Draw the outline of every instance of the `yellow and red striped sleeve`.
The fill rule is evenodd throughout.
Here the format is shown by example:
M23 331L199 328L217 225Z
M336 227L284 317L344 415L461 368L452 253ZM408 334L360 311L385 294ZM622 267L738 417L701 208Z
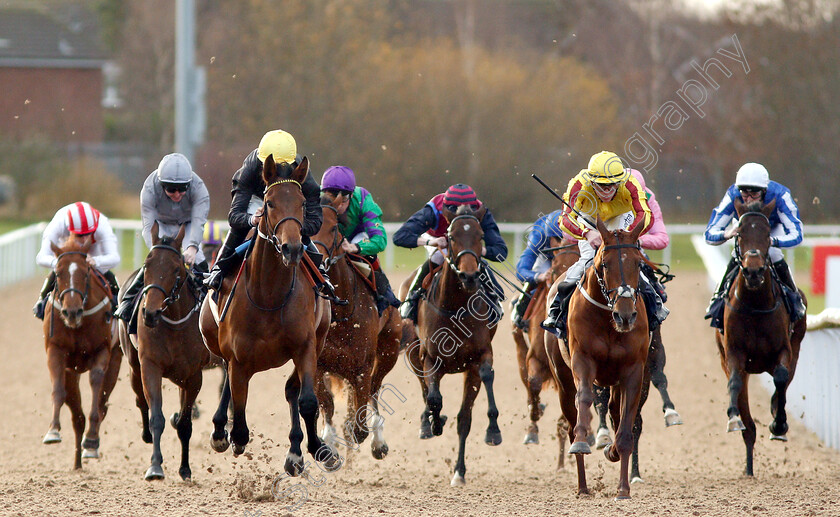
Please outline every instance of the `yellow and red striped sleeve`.
M627 181L624 186L630 193L632 206L635 216L636 224L642 224L643 228L641 235L645 234L652 228L654 220L653 214L647 202L647 197L643 188L636 178L631 176Z
M570 210L569 206L564 206L563 215L560 222L561 229L565 232L579 240L584 238L587 228L577 221L577 216ZM579 211L581 199L579 195L584 184L580 174L571 179L568 185L567 190L563 197L565 201Z

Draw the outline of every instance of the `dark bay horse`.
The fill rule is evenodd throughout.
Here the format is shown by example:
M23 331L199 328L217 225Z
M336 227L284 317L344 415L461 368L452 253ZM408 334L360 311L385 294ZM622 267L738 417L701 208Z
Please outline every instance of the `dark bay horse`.
M482 289L480 276L483 233L480 223L487 210L484 206L473 212L468 206L461 206L456 213L444 209L443 215L449 223L448 236L448 255L443 265L433 278L425 298L419 301L417 327L419 338L408 343L407 358L421 385L425 407L421 417L421 439L442 435L445 418L441 416L442 398L439 386L443 374L465 373L463 399L457 420L459 443L458 457L451 482L453 486L465 484L465 446L472 422L472 409L482 382L487 390L489 423L484 440L489 445L499 445L502 441L493 389L494 372L491 341L497 329L496 322L500 316ZM401 294L404 299L411 277L401 287ZM403 339L413 337L413 332L403 332Z
M545 344L547 334L540 324L546 318L546 304L547 292L556 279L580 258L577 240L550 237L549 247L554 251L548 278L537 286L523 318L528 321L527 341L523 330L513 325L512 334L516 345L520 376L528 394L528 405L530 416L530 424L523 444L539 444L538 422L543 414L544 405L540 403L540 393L548 382L558 388L552 374ZM563 469L565 443L569 427L562 414L557 420L557 434L560 450L557 469Z
M637 413L648 353L649 337L644 301L638 292L643 255L637 241L642 229L642 224L636 224L629 232L621 230L609 231L599 217L596 224L603 242L596 254L592 265L587 271L571 298L568 316L568 350L560 346L562 356L574 376L577 412L567 411L568 404L562 406L569 422L575 421L573 443L569 453L577 455L578 493L588 493L584 466L583 455L591 452L588 440L592 415L591 408L594 400L593 383L611 387L610 414L615 432L615 443L605 448L605 455L611 462L621 461L617 500L630 498L629 461L633 446L632 426Z
M753 476L753 450L756 438L756 426L750 412L748 392L748 375L766 372L772 375L775 387L771 400L771 413L773 420L769 425L771 439L785 441L788 428L786 413L786 390L793 378L802 340L806 329L806 317L791 325L789 315L782 300L783 294L769 258L770 230L769 216L775 208L775 200L764 206L759 202L746 206L737 199L734 207L739 217L735 245L735 252L739 270L730 290L724 313L724 332L716 331L715 335L723 370L727 377L730 400L727 412L729 418L727 432L741 431L746 448L746 476Z
M176 238L158 236L159 227L156 221L151 229L152 246L144 262L144 286L137 303L138 319L136 343L132 341L124 321L120 325L120 339L131 368L131 381L142 420L142 440L153 445L151 464L144 475L146 480L164 479L160 442L165 423L162 407L162 378L167 378L179 387L181 407L174 422L181 445L181 463L178 471L183 480L192 479L189 463L189 441L192 434L192 409L202 384L202 369L211 364L213 358L204 345L198 326L200 294L190 279L191 275L183 259L181 249L186 227L182 225ZM132 275L124 286L129 286L133 279Z
M325 373L342 378L351 388L348 400L348 413L344 428L346 440L354 445L362 443L371 431L374 435L371 446L373 456L381 460L389 452L384 437L384 420L378 411L378 395L385 375L392 370L398 359L402 324L398 311L390 305L379 317L373 287L366 281L369 271L362 271L342 249L343 236L340 232L337 206L342 203L342 198L332 199L326 196L322 198L323 221L318 234L311 239L324 255L330 278L336 287L337 297L349 301L348 305L332 307L332 320L325 347L318 356L318 399L324 412L325 425L322 438L333 447L336 443L336 432L333 424L334 400L328 385L323 380Z
M87 261L87 254L93 243L91 236L82 237L72 234L62 247L51 245L56 258L56 287L47 301L48 307L43 323L47 361L52 385L53 415L49 430L42 439L44 444L60 443L60 409L66 403L70 410L75 437L74 469L82 468L81 458L99 458L99 429L107 410L107 402L117 380L123 354L117 345L115 322L112 317L111 294L103 277ZM79 376L88 370L92 396L88 430L84 440L85 420L79 387Z
M228 387L233 403L233 426L229 441L226 429L228 400L224 393L213 419L214 429L210 445L219 452L226 450L232 441L234 455L242 454L250 438L245 413L250 378L256 373L279 367L292 360L295 368L285 384L285 397L291 412L290 448L284 467L289 475L296 476L304 470L300 416L304 419L310 454L329 468L340 468L340 459L334 449L325 445L317 435L318 402L315 391L318 354L323 348L330 323L330 302L318 296L307 280L302 259L305 252L301 234L305 200L301 185L308 174L309 162L306 156L292 172L286 163L276 164L270 155L263 163L264 209L257 228L257 237L238 274L225 279L216 305L212 296L207 296L202 307L200 327L208 350L226 360ZM229 301L229 310L220 322L221 310Z

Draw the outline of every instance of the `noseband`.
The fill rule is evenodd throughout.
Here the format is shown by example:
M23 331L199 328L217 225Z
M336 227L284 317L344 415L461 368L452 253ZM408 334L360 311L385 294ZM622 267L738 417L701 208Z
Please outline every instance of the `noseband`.
M332 230L333 237L331 246L327 246L324 242L312 239L313 244L322 246L324 248L326 257L324 261L324 269L327 271L347 254L344 252L334 256L333 254L337 251L339 247L344 240L344 236L340 234L337 224ZM320 205L324 208L327 208L333 211L338 217L338 212L336 208L330 205Z
M607 305L602 307L613 312L615 303L621 298L628 298L634 301L638 295L638 289L627 284L624 273L621 253L618 254L619 269L621 284L615 288L611 289L607 289L605 282L597 269L594 269L594 273L598 282L602 294L605 300L607 300ZM625 244L607 245L603 247L603 251L615 249L632 249L641 250L640 246L637 242L636 244Z
M481 258L476 252L470 249L464 249L457 254L454 258L450 255L446 256L446 260L452 270L460 277L462 273L458 268L458 264L461 258L466 255L470 255L474 257L479 265L481 265ZM457 221L463 219L470 219L480 226L480 222L478 218L469 214L465 214L454 217L451 222L450 220L449 229L451 230L453 224ZM447 232L447 239L451 242L452 240L450 231Z
M302 230L302 223L298 218L291 216L280 219L273 227L271 235L264 234L260 229L259 224L257 227L257 233L259 237L271 243L277 253L282 255L281 243L276 234L279 226L288 221L294 221ZM293 183L302 191L302 187L300 183L292 179L282 179L270 184L266 187L263 200L265 204L265 197L271 188L275 186L287 183ZM265 217L266 222L271 228L271 224L268 220L268 215L266 212Z
M742 273L746 273L746 268L743 262L743 259L758 256L763 259L762 266L758 269L758 274L763 276L765 270L769 261L769 245L766 252L762 254L759 250L755 249L748 250L743 256L741 252L740 241L741 238L740 231L736 234L735 241L735 259ZM768 217L764 214L760 212L746 212L739 219L739 230L743 223L743 219L748 216L757 216L765 220L770 228L770 223Z
M74 287L69 287L61 292L58 296L58 302L63 303L63 297L67 294L75 292L82 298L82 308L86 304L88 296L90 284L90 265L85 262L87 269L85 279L85 290L84 292ZM58 262L61 258L67 255L81 255L86 258L88 254L78 251L69 251L60 254L57 258Z
M165 298L162 304L161 311L162 312L167 309L170 305L178 300L180 296L180 291L184 284L186 279L186 274L182 280L181 274L178 274L171 290L167 291L163 286L155 283L147 284L143 289L140 296L143 297L152 289L156 289L162 292ZM171 246L163 244L160 244L152 246L151 250L160 249L167 250L175 253L182 258L181 251Z

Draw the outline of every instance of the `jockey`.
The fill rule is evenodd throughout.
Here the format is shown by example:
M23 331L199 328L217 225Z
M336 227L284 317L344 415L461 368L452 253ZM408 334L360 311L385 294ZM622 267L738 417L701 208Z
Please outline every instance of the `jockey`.
M455 184L448 188L446 192L435 196L421 209L412 215L393 236L393 243L400 247L414 248L422 245L426 247L428 258L420 267L412 282L405 300L401 306L401 316L416 323L417 303L426 291L422 287L423 278L428 275L432 264L439 265L443 263L448 244L446 236L449 224L442 214L444 207L454 212L462 205L469 205L477 211L482 205L472 188L464 184ZM501 262L506 259L508 250L489 208L481 221L485 245L482 251L482 255L492 261ZM484 282L485 290L497 303L504 293L489 269L482 267L486 274L481 277ZM497 313L501 315L501 308L497 308Z
M182 244L182 252L185 263L196 272L204 273L208 271L207 262L200 248L204 225L207 219L210 203L209 193L203 181L193 170L186 157L178 153L173 153L163 157L156 170L147 177L141 190L140 196L143 239L147 247L152 248L152 228L156 221L159 226L159 236L176 236L182 224L186 224L185 235ZM129 322L134 311L135 300L144 283L144 269L141 267L130 286L126 289L116 315L125 322Z
M92 235L93 243L88 252L87 263L101 273L107 279L112 295L112 312L116 306L116 297L119 290L119 285L111 269L117 266L120 261L116 236L109 222L108 218L85 202L76 202L58 210L43 232L41 248L36 257L36 263L40 266L52 269L44 283L38 300L33 309L35 316L43 321L48 294L55 288L56 274L54 269L58 260L52 249L51 244L61 246L71 233L82 236Z
M560 220L563 214L563 210L559 209L547 215L543 215L536 220L528 235L528 244L516 264L516 273L519 280L523 282L523 292L513 303L511 314L512 325L527 331L527 326L522 318L531 300L534 291L538 284L547 280L550 272L553 252L543 251L550 247L551 237L563 239L563 233L560 227Z
M547 317L542 326L562 337L565 329L565 311L567 303L577 284L594 258L596 249L601 243L601 236L592 221L596 216L600 217L608 228L626 229L634 224L643 224L642 236L651 231L654 219L644 187L615 153L603 151L592 156L587 167L570 181L564 198L575 210L565 207L561 225L564 231L579 240L580 260L567 270L564 279L557 287L557 293L550 306ZM641 275L640 289L645 299L655 303L647 303L651 328L656 328L669 314L645 276Z
M201 249L209 264L214 262L218 250L221 246L223 241L224 231L222 227L217 221L210 220L205 224L201 245Z
M340 197L342 201L338 208L338 229L345 238L341 245L345 252L367 257L372 265L377 291L377 308L380 315L389 305L397 307L401 304L394 294L385 273L380 269L377 255L383 251L387 245L387 236L381 220L382 212L368 190L356 185L355 173L347 166L332 166L324 172L321 182L321 192L333 200Z
M798 208L787 187L769 179L769 174L765 167L757 163L746 163L737 171L735 183L729 187L721 202L713 211L705 232L706 242L711 245L720 245L736 235L737 224L728 230L726 228L735 218L734 200L738 199L747 204L758 202L765 204L775 200L775 209L769 218L771 229L771 245L769 251L769 256L778 279L785 289L786 306L790 312L791 322L797 321L805 315L806 309L780 248L794 247L803 241L802 225L798 215ZM711 319L711 326L723 330L723 313L726 293L737 266L734 254L727 266L724 276L712 297L705 319Z
M243 243L251 229L256 227L263 212L263 197L266 186L262 178L263 163L269 155L273 157L281 177L288 178L303 158L297 154L296 142L291 134L282 130L271 130L263 136L258 146L245 159L240 169L232 176L232 200L228 218L230 229L218 254L215 265L205 283L210 289L219 290L225 277L236 262L239 253L244 253L245 249L238 252L237 247ZM321 255L309 239L319 231L322 221L322 210L320 204L320 187L309 172L300 187L306 199L301 231L303 242L309 255L325 277L325 283L317 287L324 292L334 298L334 289L327 279L321 263Z

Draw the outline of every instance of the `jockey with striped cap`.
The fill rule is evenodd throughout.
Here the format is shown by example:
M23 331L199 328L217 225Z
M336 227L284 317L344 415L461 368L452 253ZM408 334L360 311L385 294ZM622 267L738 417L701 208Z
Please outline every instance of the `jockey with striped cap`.
M775 200L775 208L769 217L771 241L769 257L778 278L784 287L786 304L791 316L791 323L797 321L805 315L806 309L784 257L781 248L793 247L801 243L803 239L802 224L799 218L798 209L789 189L782 184L769 180L769 173L763 165L756 163L746 163L740 167L736 174L735 183L729 187L719 205L713 210L705 232L705 239L708 244L718 246L736 235L737 223L734 203L736 199L746 204L759 202L765 205ZM713 295L705 319L711 319L710 326L723 330L723 314L725 303L724 293L728 293L729 284L734 277L737 266L733 251L733 255L715 293ZM736 225L726 229L733 220Z
M117 266L120 261L116 236L107 217L85 202L76 202L59 209L44 230L40 250L36 257L36 263L51 270L43 285L39 298L33 309L35 316L43 321L47 297L55 287L56 274L54 269L57 263L57 258L52 250L51 244L62 246L71 233L82 236L91 235L93 242L86 259L88 264L98 270L107 280L112 293L112 311L116 306L116 301L119 285L111 269Z
M448 244L447 235L449 223L442 213L444 207L455 213L460 205L469 205L476 211L482 206L473 189L467 185L458 183L449 187L446 192L436 195L421 209L412 215L394 235L393 242L398 246L408 248L425 246L428 258L420 267L414 277L405 300L401 306L401 317L416 323L418 300L426 293L422 286L422 280L431 271L432 264L439 265L443 263ZM481 256L496 262L502 262L506 259L508 250L489 208L480 222L484 235L484 245ZM480 276L484 282L485 291L497 303L504 293L489 268L481 267L486 274ZM501 308L497 306L497 314L502 315Z
M185 263L192 268L193 273L207 273L208 266L200 245L209 210L210 202L209 192L201 178L194 172L188 159L180 153L171 153L162 158L156 170L148 175L141 190L140 197L143 240L148 248L152 247L152 238L151 231L156 221L158 225L158 237L173 237L177 235L181 225L186 225L181 251ZM128 324L134 311L135 302L144 285L144 269L141 267L131 284L126 288L116 315Z
M381 219L382 211L368 190L356 184L356 179L353 170L345 166L331 166L324 172L320 186L323 197L332 201L339 199L338 211L338 230L345 238L341 244L343 251L348 253L365 256L372 266L375 279L377 308L380 315L389 305L397 307L401 304L394 294L386 275L379 266L377 255L383 251L387 245L387 235Z
M242 246L249 232L258 225L259 219L263 213L263 197L266 186L262 177L263 165L268 156L272 156L281 178L288 178L303 159L297 152L296 141L290 133L279 129L270 131L264 134L257 148L247 155L241 167L232 176L232 200L228 218L230 229L219 252L213 268L205 282L209 288L218 291L221 287L224 278L245 252L247 246ZM334 298L334 289L328 279L321 263L322 256L311 242L310 237L319 231L322 221L322 210L320 204L320 186L309 171L300 188L305 198L304 215L301 230L302 240L310 257L318 267L325 280L318 288L329 297Z
M653 228L654 218L643 186L614 152L601 151L590 158L587 168L580 171L569 183L563 198L567 203L561 223L562 230L579 240L580 259L566 271L564 279L557 286L557 293L548 311L548 316L541 326L547 330L565 339L565 318L569 300L577 284L593 261L596 248L601 245L601 235L594 225L598 216L609 229L628 229L637 224L643 225L642 236ZM651 305L648 316L651 330L659 325L669 314L645 275L639 275L642 281L639 287L646 301L646 305Z

